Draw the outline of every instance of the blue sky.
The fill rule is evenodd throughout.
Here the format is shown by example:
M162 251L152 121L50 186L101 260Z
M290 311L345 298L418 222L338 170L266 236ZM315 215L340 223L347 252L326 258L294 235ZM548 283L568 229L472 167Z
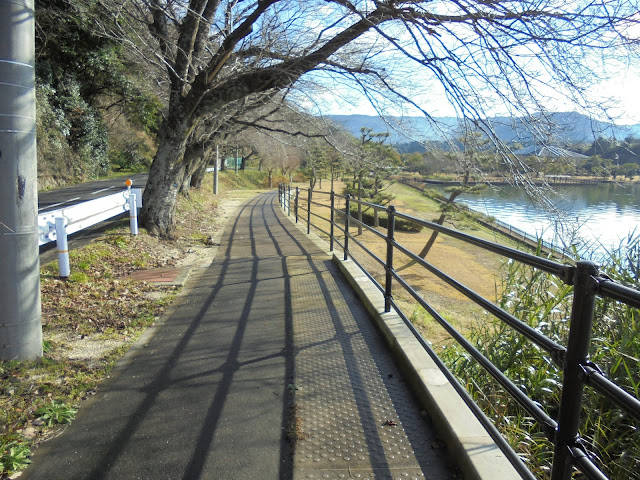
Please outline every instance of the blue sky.
M515 85L515 92L525 92L530 88L547 110L560 112L573 111L591 115L598 120L610 120L605 113L598 111L599 107L607 107L606 113L619 125L640 123L640 67L634 66L638 62L628 57L619 45L611 50L567 47L554 57L556 50L550 48L551 58L539 43L512 43L507 52L517 65L515 69L506 62L492 64L493 56L488 54L484 42L478 42L474 31L457 25L433 37L418 42L397 24L386 25L379 32L370 31L359 40L361 45L371 44L371 50L361 57L380 71L381 66L386 67L389 81L403 89L403 93L432 116L456 116L456 109L447 97L443 88L435 79L434 70L429 67L429 62L419 63L433 51L433 56L443 58L443 52L451 51L457 62L439 62L438 67L443 65L449 80L460 86L460 96L471 100L472 109L481 106L482 116L520 114L514 105L525 105L531 113L538 111L537 105L527 99L526 93L516 102L510 94L503 96L507 84ZM306 80L317 84L299 99L300 103L316 113L333 114L359 114L376 115L382 111L390 115L423 115L420 111L405 104L392 104L374 93L368 99L344 77L327 78L319 72L306 76ZM571 93L562 87L565 73L577 81L578 88ZM633 38L640 38L640 26L627 27L627 33ZM579 104L588 104L587 99L579 96L584 92L593 107L589 112L580 108ZM587 82L599 75L600 79L587 87ZM375 92L375 80L370 80L370 92ZM487 80L495 87L495 91L485 87ZM395 40L395 47L389 44L388 38ZM312 31L320 27L316 25L308 25ZM404 49L405 54L399 53L396 47ZM630 32L630 27L638 32Z
M640 69L632 70L621 69L616 73L612 73L609 79L593 86L590 91L590 95L597 103L610 105L607 112L614 119L616 124L623 125L640 124ZM343 85L339 86L333 85L323 92L315 92L314 102L320 102L314 106L320 108L323 114L345 114L378 115L376 109L362 94ZM428 111L434 116L455 116L456 112L452 105L448 102L441 87L437 85L431 85L432 93L422 102L428 106ZM565 100L558 99L554 100L549 99L549 108L553 111L581 111ZM398 115L422 115L418 111L407 108L404 112L391 107L389 114ZM497 115L506 115L505 111L497 110L491 113ZM307 107L313 107L310 102L304 102ZM344 97L348 97L352 103L345 102ZM598 119L607 120L600 115L595 115Z

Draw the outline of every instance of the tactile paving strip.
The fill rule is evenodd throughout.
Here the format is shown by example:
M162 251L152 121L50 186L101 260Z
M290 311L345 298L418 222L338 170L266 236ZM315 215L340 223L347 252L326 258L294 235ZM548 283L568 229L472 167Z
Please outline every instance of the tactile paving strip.
M295 354L295 401L303 435L296 447L294 462L294 480L355 478L362 479L452 479L456 477L447 466L446 454L428 422L394 364L389 351L366 312L344 281L338 277L339 287L331 272L335 268L327 257L307 258L288 258L287 266L291 281Z

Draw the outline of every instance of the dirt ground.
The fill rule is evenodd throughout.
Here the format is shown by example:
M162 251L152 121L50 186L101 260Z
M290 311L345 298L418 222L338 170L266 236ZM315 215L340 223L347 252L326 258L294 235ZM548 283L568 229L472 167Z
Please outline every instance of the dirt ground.
M97 288L91 281L76 289L74 283L57 278L57 262L54 255L47 255L40 261L43 266L42 291L42 316L44 340L55 347L48 355L59 361L81 362L91 368L100 364L105 358L132 341L140 334L138 327L128 325L139 312L147 308L149 302L162 301L162 306L151 306L150 314L161 315L170 307L171 297L179 291L179 287L131 281L129 276L142 267L123 258L115 247L111 255L103 255L102 262L81 271L72 258L72 275L77 272L99 277L103 267L112 279L110 285ZM124 238L129 248L146 257L144 269L179 269L187 271L194 266L211 262L215 253L217 238L231 216L244 201L258 192L251 190L238 190L224 193L214 198L195 193L190 199L181 201L176 217L177 224L176 235L172 241L164 241L143 232L136 237L129 237L126 227L111 230L82 241L81 245L91 249L94 244L103 251ZM116 298L111 298L104 290L117 291ZM78 310L77 305L84 306Z

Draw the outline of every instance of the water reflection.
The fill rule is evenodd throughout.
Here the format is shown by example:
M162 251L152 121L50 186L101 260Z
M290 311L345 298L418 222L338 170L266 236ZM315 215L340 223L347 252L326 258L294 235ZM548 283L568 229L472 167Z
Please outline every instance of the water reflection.
M567 247L575 244L583 256L587 256L591 250L596 256L619 245L632 232L640 226L640 184L626 185L608 183L596 185L578 185L555 187L556 192L548 194L557 211L553 214L540 207L535 205L523 189L510 186L487 188L479 195L464 195L459 198L470 207L552 243Z

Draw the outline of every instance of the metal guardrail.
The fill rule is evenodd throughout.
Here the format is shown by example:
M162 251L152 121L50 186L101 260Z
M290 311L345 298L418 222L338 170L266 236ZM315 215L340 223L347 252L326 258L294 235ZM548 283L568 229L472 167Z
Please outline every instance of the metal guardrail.
M386 313L393 307L425 348L427 344L393 300L393 287L396 283L409 293L522 407L542 428L547 438L554 446L551 480L569 480L574 466L588 479L606 479L585 447L578 430L584 385L588 385L614 402L621 409L640 421L640 400L606 378L602 372L588 360L588 354L596 296L609 298L640 309L640 291L619 284L600 274L595 262L579 261L571 266L563 264L469 235L444 226L396 211L393 206L386 207L356 200L348 196L296 188L293 195L290 186L280 185L279 190L279 202L290 216L293 197L295 221L299 221L304 210L308 233L313 225L312 218L321 218L330 224L330 232L322 231L329 235L330 249L337 243L343 248L345 261L350 258L359 265L384 295ZM412 222L552 274L574 289L568 341L566 346L561 345L532 328L517 318L458 282L397 242L394 237L396 218ZM530 398L508 378L433 308L424 299L394 268L393 259L395 250L401 252L547 352L551 358L563 371L561 398L557 419L551 418L540 404ZM450 374L449 379L457 384L457 389L523 478L533 478L532 474L466 392ZM388 213L386 234L351 216L351 203ZM386 240L386 259L381 259L350 233L350 227L355 224ZM385 268L385 280L382 286L350 253L350 242L354 242ZM329 209L330 217L324 217L310 210L312 205ZM313 194L329 195L329 205L313 201ZM335 208L336 197L345 201L344 211ZM336 213L344 218L344 229L335 220ZM336 238L335 229L342 231L343 244ZM301 205L304 190L306 190L306 212Z
M59 265L59 277L68 277L70 273L67 236L129 211L131 233L135 235L138 233L137 218L137 210L142 204L142 188L128 188L121 192L55 210L44 212L38 215L39 246L56 241Z

